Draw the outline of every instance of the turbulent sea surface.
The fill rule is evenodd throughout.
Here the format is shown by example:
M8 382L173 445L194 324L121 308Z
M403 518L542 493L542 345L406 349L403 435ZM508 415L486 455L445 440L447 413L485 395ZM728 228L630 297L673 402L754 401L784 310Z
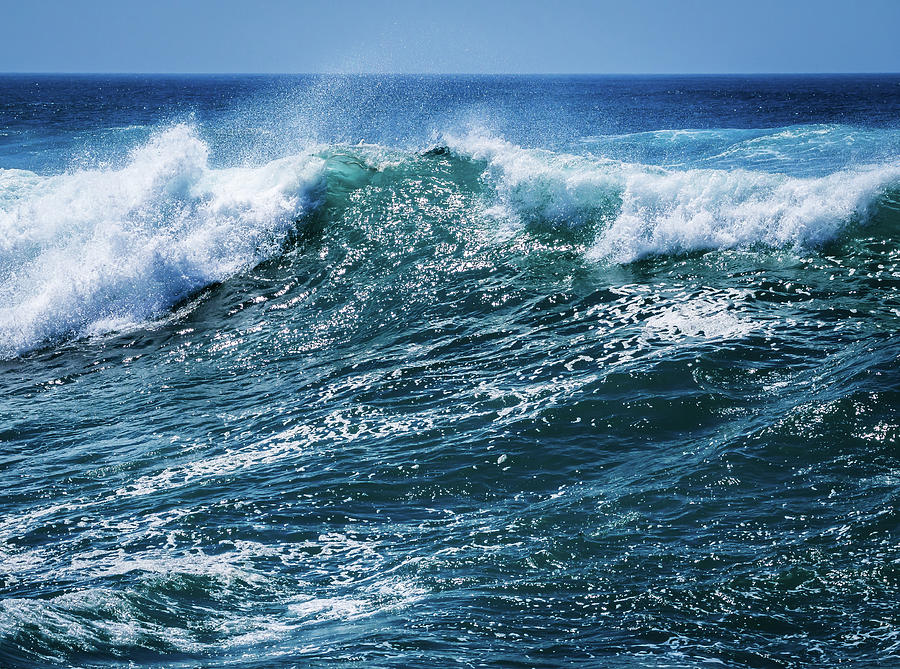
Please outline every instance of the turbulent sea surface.
M0 78L0 667L477 667L811 667L900 666L900 76L782 77L4 77Z

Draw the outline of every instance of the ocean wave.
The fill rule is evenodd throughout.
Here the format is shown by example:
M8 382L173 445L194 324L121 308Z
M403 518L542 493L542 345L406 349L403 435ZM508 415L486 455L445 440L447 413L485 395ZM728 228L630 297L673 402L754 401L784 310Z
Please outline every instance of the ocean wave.
M496 202L490 213L525 224L594 225L598 231L587 253L590 258L624 264L651 255L679 254L696 251L761 246L779 248L813 248L838 237L852 221L865 221L887 192L900 182L900 163L894 162L843 169L821 177L804 178L744 169L670 169L588 156L570 155L520 147L498 138L473 135L446 140L457 154L487 163L485 177L495 190Z
M475 134L444 138L447 147L419 153L377 145L316 147L254 167L212 168L209 148L192 125L178 125L159 131L131 153L122 167L72 171L51 177L20 170L0 170L0 358L10 358L52 341L132 328L162 315L196 291L229 278L280 252L302 218L316 209L335 215L352 204L365 216L389 192L400 199L409 199L408 186L458 170L441 188L475 189L483 202L488 225L498 220L505 229L574 229L587 259L603 263L628 263L649 256L735 248L814 248L839 237L855 221L866 222L900 180L900 162L860 165L813 178L747 169L675 169L598 157L524 148L497 137ZM403 215L415 217L425 191ZM810 129L816 138L829 128Z
M156 133L148 142L133 151L123 168L74 171L53 177L19 170L0 170L0 358L9 358L49 340L114 330L154 318L201 287L225 279L275 253L299 217L317 205L324 185L324 159L311 153L286 157L258 167L210 168L209 149L191 126L178 125Z

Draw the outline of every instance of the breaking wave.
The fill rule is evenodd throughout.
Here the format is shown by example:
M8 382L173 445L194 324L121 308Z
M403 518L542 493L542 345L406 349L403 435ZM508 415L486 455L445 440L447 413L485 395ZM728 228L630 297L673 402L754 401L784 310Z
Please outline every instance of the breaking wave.
M524 149L498 138L470 137L448 141L458 153L487 163L487 178L497 193L497 203L490 211L495 215L527 224L596 225L596 237L588 256L623 264L650 255L680 254L694 251L760 246L805 248L818 246L837 237L852 221L863 221L900 180L900 163L869 165L809 178L742 169L668 169L613 160Z
M735 248L813 248L836 238L853 222L865 222L900 181L900 164L891 162L850 167L821 176L803 177L761 170L696 167L678 169L520 147L501 138L475 134L444 138L446 146L420 153L370 145L319 147L253 167L212 168L208 148L193 126L179 125L157 132L148 142L132 151L123 166L44 176L21 170L0 170L0 358L11 358L46 342L125 329L158 317L196 291L246 270L280 252L291 232L324 201L345 208L352 199L361 212L383 205L364 199L373 174L380 173L378 191L395 189L399 199L417 199L402 191L413 177L429 178L441 170L464 170L482 176L475 180L457 179L455 188L474 188L485 218L513 228L579 228L586 259L607 263L627 263L649 256Z
M47 177L20 170L0 170L0 358L15 355L43 341L122 328L157 316L197 289L225 279L273 254L300 216L316 205L323 184L324 160L311 154L287 157L259 167L212 169L208 161L209 149L192 127L181 125L162 131L131 153L124 168L78 171Z

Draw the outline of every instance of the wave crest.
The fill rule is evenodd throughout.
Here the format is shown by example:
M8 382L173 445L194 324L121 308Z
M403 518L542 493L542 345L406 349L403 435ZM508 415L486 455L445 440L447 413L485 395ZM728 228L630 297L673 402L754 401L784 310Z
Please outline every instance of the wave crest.
M19 170L0 170L0 357L12 357L50 339L108 331L153 318L197 290L255 264L275 252L298 218L317 203L324 183L324 159L310 154L291 156L257 167L214 169L208 163L208 148L191 126L179 125L160 132L131 153L124 168L77 171L47 178Z

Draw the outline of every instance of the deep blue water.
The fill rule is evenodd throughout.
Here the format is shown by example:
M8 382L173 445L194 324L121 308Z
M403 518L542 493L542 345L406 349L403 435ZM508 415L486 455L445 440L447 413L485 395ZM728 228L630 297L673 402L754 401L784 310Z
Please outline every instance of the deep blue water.
M900 76L714 77L68 77L0 76L0 667L295 667L315 666L880 667L900 665Z

